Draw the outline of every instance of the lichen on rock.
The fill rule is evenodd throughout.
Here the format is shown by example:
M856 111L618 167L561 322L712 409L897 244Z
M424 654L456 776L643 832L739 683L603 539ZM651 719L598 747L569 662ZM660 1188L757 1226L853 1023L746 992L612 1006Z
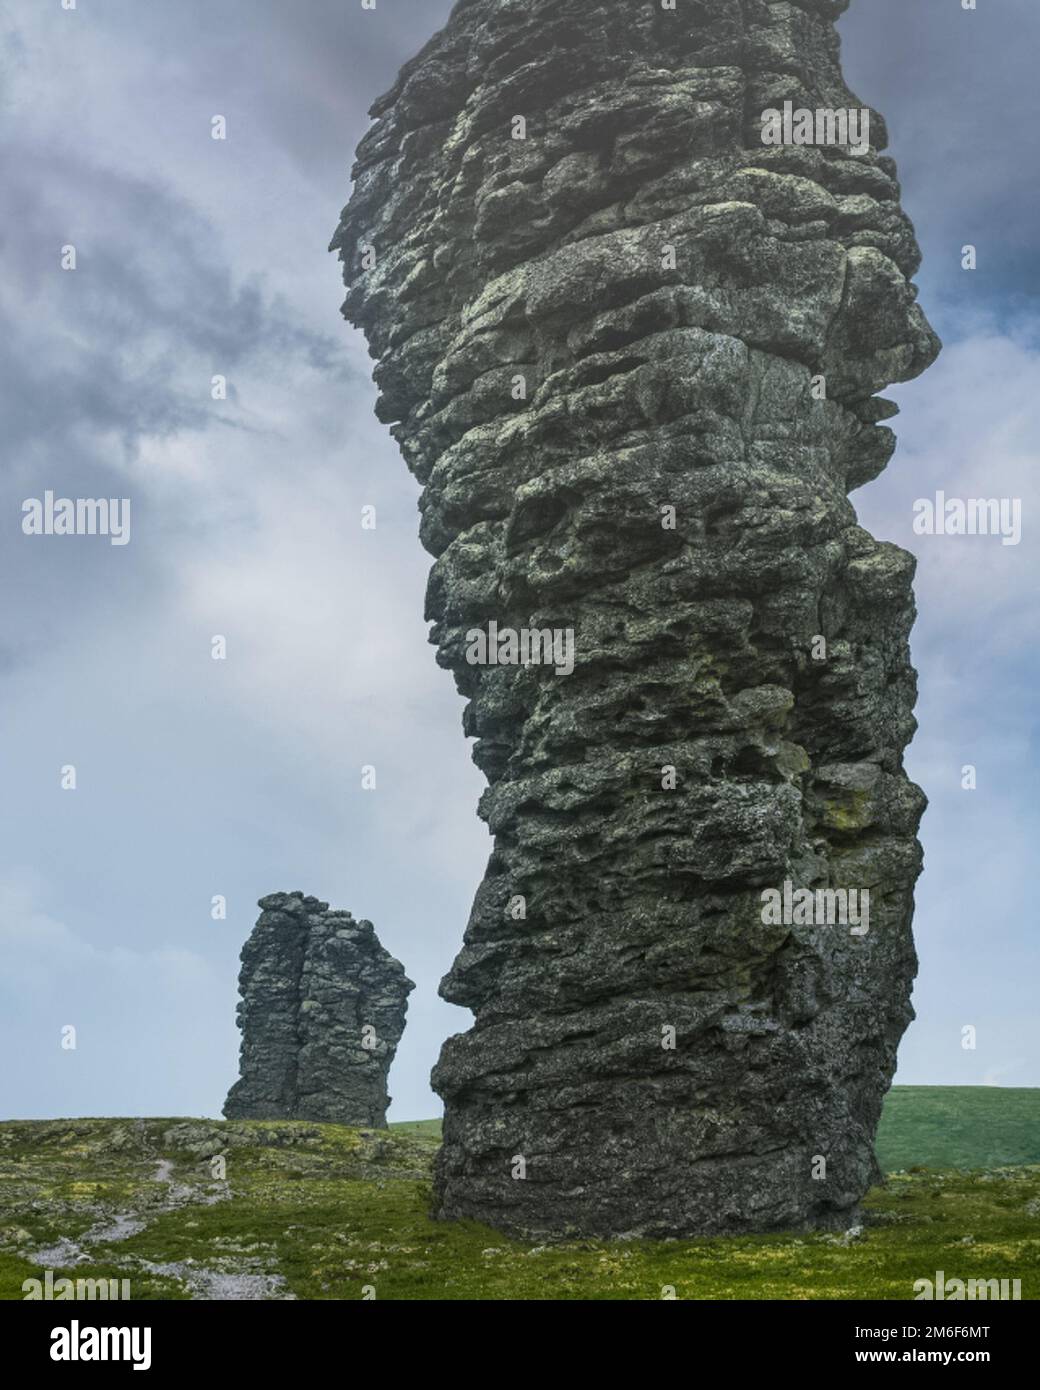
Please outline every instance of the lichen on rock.
M354 190L334 239L349 287L343 313L364 331L377 364L378 408L421 486L421 540L434 556L426 607L439 657L468 701L463 722L489 786L479 806L495 845L443 997L474 1011L474 1028L446 1042L433 1079L446 1107L436 1186L440 1212L530 1234L669 1235L814 1226L847 1228L877 1171L872 1144L917 969L910 927L924 797L902 768L917 687L909 658L913 557L861 529L847 494L880 474L895 448L880 390L921 373L939 350L910 283L920 259L879 114L870 112L871 149L763 144L762 113L790 101L807 110L860 107L842 79L835 22L848 0L639 0L459 0L446 27L403 69L359 147ZM785 886L870 893L870 929L763 920L762 893ZM545 664L473 664L471 635L494 624L511 631L571 631L576 663L568 676Z
M385 1129L388 1104L387 1076L404 1028L408 994L414 987L401 966L379 943L372 925L299 892L272 894L260 900L261 915L243 947L238 1019L242 1034L240 1079L231 1087L222 1113L229 1119L302 1120Z

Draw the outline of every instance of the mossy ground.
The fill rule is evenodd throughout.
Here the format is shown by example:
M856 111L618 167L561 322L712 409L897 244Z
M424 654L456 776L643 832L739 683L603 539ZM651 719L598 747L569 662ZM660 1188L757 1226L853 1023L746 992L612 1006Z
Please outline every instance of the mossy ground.
M278 1286L261 1296L360 1300L370 1288L378 1299L660 1299L669 1286L685 1299L912 1299L914 1281L944 1269L948 1277L1021 1279L1023 1299L1040 1297L1040 1163L1017 1160L1040 1094L990 1091L961 1105L944 1087L896 1090L882 1130L880 1153L904 1154L907 1143L927 1163L939 1143L964 1152L983 1112L986 1121L976 1140L991 1157L968 1172L925 1168L894 1173L868 1197L866 1227L856 1236L791 1234L684 1241L573 1242L545 1247L511 1239L475 1223L441 1223L429 1218L429 1167L439 1139L439 1121L415 1122L380 1133L301 1123L224 1122L168 1119L13 1122L0 1125L0 1299L21 1299L23 1279L43 1277L32 1256L67 1241L79 1246L89 1263L53 1265L56 1278L129 1278L134 1299L205 1297L205 1277L278 1276ZM106 1239L113 1218L129 1212L144 1227L121 1239ZM1010 1098L1004 1139L999 1125L999 1097ZM224 1157L227 1180L214 1176L214 1160Z

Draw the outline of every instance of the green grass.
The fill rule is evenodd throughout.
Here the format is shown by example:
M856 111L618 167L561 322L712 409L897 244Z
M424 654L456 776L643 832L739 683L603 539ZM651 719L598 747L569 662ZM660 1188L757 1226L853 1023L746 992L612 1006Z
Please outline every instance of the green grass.
M390 1129L396 1133L405 1134L421 1138L425 1137L439 1142L442 1130L442 1122L440 1118L416 1121L392 1123Z
M1021 1279L1023 1299L1040 1297L1040 1158L1034 1150L1040 1093L984 1088L898 1088L889 1099L878 1146L887 1167L895 1172L867 1198L865 1228L857 1235L796 1234L678 1241L581 1241L545 1246L509 1238L476 1223L438 1223L429 1218L429 1175L441 1128L438 1120L415 1121L378 1134L325 1125L166 1119L0 1123L0 1299L23 1298L22 1280L42 1274L29 1255L65 1238L83 1241L90 1263L56 1270L55 1277L129 1278L135 1299L199 1297L198 1274L278 1274L284 1282L276 1296L323 1300L380 1299L431 1300L660 1300L670 1288L684 1299L912 1299L914 1281L943 1269L948 1277ZM117 1213L131 1211L145 1226L121 1241L95 1239ZM173 1187L155 1180L158 1160L170 1160ZM214 1157L226 1163L226 1183L214 1176Z
M877 1153L882 1169L887 1172L919 1165L940 1168L974 1169L999 1165L1040 1163L1040 1090L990 1087L894 1087L886 1100L877 1140Z

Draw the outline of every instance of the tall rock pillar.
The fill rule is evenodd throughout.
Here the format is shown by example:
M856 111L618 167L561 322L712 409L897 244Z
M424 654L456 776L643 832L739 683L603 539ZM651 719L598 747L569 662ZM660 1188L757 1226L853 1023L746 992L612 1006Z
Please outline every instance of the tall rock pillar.
M433 1080L446 1105L437 1187L440 1212L530 1234L667 1235L845 1224L877 1173L872 1140L900 1038L912 1015L912 893L922 860L916 833L925 800L901 761L914 727L912 557L862 530L847 494L880 474L895 447L881 390L922 372L939 350L910 283L920 261L879 114L866 111L843 82L835 24L841 0L520 0L460 0L447 25L402 71L359 147L355 188L335 237L348 287L344 314L364 331L377 364L378 408L423 489L421 539L435 558L426 599L439 658L467 700L463 725L489 783L480 805L495 845L443 997L473 1010L474 1027L446 1042Z
M389 1100L387 1075L405 1026L408 993L414 988L400 963L381 946L369 921L356 921L348 911L329 910L329 904L299 893L275 893L260 900L261 915L243 947L238 1020L242 1033L240 1078L230 1089L223 1111L228 1119L295 1119L384 1129Z

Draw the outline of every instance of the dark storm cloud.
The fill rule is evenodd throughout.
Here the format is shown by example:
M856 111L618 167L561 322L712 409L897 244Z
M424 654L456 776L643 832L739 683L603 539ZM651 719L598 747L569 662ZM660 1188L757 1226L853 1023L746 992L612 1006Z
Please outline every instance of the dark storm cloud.
M247 430L251 427L236 408L237 379L269 370L289 379L303 368L319 369L333 382L344 380L343 344L314 331L264 284L259 273L239 280L213 227L191 204L167 186L39 147L22 147L10 161L8 192L19 215L5 223L0 240L6 275L0 294L7 330L0 339L0 411L4 426L4 465L0 478L0 586L23 599L0 614L0 657L9 667L51 638L58 627L82 621L85 610L105 604L130 580L144 591L154 585L154 556L135 547L117 568L99 547L63 548L23 539L22 502L50 488L59 496L134 497L133 523L177 528L176 503L164 498L165 515L150 523L148 492L129 483L126 470L141 445L187 432ZM210 381L218 373L228 378L228 402L213 401ZM64 244L76 247L77 269L62 270L59 255Z
M215 4L210 0L180 0L142 5L139 0L101 0L99 12L108 31L145 41L154 55L171 54L191 63L193 91L210 98L213 109L248 123L269 146L281 149L329 195L338 175L344 196L355 143L364 128L370 103L391 85L401 64L447 20L452 0L379 0L376 11L363 11L358 0L261 0ZM113 52L113 65L120 63L119 50Z
M39 151L14 171L8 190L20 214L5 230L0 247L11 280L3 294L15 329L0 348L6 358L0 389L6 401L7 447L64 445L72 431L116 432L129 447L139 435L202 427L214 419L209 386L212 373L229 374L253 356L299 357L332 371L342 345L309 331L254 278L237 284L230 264L214 253L215 231L189 204L161 185ZM61 270L59 252L65 244L76 247L76 270Z
M957 0L855 0L841 24L845 76L859 97L884 113L904 188L904 200L927 254L919 279L923 291L937 300L932 317L942 332L944 314L998 308L1003 313L1033 309L1040 285L1035 248L1036 227L1040 224L1040 165L1034 136L1030 94L1036 86L1037 0L980 0L977 10L965 11ZM961 269L961 247L969 242L979 248L979 271L969 275Z

